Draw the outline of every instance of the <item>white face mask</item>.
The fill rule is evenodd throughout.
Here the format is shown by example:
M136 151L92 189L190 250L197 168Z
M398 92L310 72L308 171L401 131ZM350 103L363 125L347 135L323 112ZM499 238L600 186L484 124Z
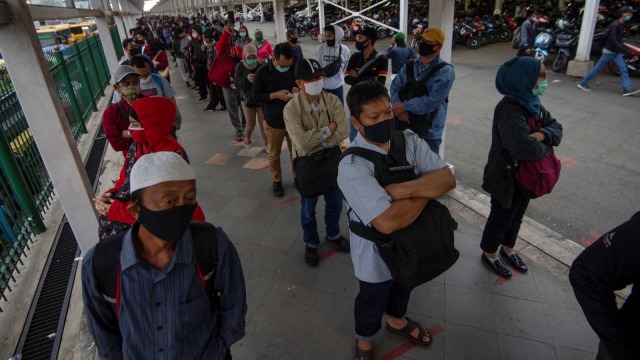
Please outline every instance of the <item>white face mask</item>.
M140 83L143 84L147 84L152 80L152 76L150 73L149 76L145 79L140 78Z
M319 95L322 91L324 84L324 79L321 79L316 81L304 83L304 91L309 95L314 96Z

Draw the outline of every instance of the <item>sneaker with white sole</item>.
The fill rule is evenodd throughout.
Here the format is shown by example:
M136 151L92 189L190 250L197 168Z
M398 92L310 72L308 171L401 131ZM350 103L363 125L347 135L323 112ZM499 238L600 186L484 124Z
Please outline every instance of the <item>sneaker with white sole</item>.
M634 88L627 90L623 91L622 95L625 96L630 96L636 94L640 92L640 89L632 89Z
M589 92L593 90L587 85L580 83L576 86L579 88L583 90Z

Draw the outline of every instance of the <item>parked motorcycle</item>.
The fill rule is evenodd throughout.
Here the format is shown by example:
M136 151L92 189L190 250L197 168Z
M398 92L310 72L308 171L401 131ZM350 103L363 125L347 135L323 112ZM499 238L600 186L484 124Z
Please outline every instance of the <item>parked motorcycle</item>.
M640 38L624 38L623 41L624 46L632 53L624 56L626 66L629 73L633 73L640 72ZM619 76L620 72L619 70L613 61L608 63L609 71L613 74Z
M411 48L415 49L417 45L419 40L419 36L426 31L426 27L421 23L417 24L416 24L412 31L413 37L412 41L411 42Z
M556 28L558 29L555 36L556 57L551 67L554 72L558 72L564 69L573 55L576 47L577 39L577 32L574 31L570 23L564 19L559 19L556 23Z
M481 37L477 34L477 30L473 27L468 24L462 23L454 23L454 40L460 43L465 44L471 49L478 49L481 45Z
M319 33L320 32L318 28L317 27L309 30L309 34L311 38L311 39L316 40L318 39Z
M544 63L545 59L549 56L554 43L554 38L552 29L545 29L536 36L534 44L534 58Z

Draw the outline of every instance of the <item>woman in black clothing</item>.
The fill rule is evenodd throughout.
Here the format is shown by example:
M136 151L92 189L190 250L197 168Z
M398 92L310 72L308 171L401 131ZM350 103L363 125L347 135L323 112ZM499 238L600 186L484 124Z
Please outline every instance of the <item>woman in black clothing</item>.
M515 57L501 66L496 76L496 87L504 97L495 108L492 130L492 144L484 171L482 188L491 194L491 210L482 236L481 247L483 251L482 260L501 276L510 277L512 271L498 258L498 250L514 268L521 272L527 272L526 265L518 254L513 250L522 221L530 199L519 190L514 177L516 164L522 161L535 161L547 156L552 146L558 146L562 138L562 127L541 104L539 97L547 87L545 66L532 57ZM542 125L538 132L530 132L529 121L531 117Z

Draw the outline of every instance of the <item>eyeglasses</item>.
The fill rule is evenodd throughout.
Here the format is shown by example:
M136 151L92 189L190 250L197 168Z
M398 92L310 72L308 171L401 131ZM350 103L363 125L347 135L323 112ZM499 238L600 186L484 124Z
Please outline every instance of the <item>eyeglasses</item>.
M544 73L540 73L539 76L540 79L546 80L547 74L545 71Z

